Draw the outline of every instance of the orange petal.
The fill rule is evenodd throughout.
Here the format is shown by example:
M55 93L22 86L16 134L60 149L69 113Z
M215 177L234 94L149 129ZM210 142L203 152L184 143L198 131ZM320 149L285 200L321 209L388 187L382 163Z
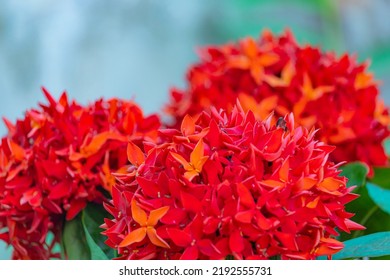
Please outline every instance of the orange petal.
M141 165L141 164L145 162L145 158L144 154L140 148L138 146L131 142L129 142L127 148L127 156L130 163L137 167Z
M338 143L353 139L357 138L356 137L356 135L353 129L349 127L345 127L339 126L337 128L337 133L330 136L329 135L329 140L333 143Z
M197 171L201 171L197 168L204 160L204 143L202 139L199 140L199 141L192 152L191 151L190 160L195 169L198 169ZM201 169L201 167L199 168Z
M119 247L125 247L130 245L134 243L142 241L145 237L147 231L145 227L142 227L130 232L122 241L119 245Z
M255 64L250 67L250 72L252 77L259 86L261 84L263 80L265 75L264 74L264 68L260 65Z
M257 110L259 113L260 120L264 120L267 116L271 114L273 110L277 107L278 100L278 96L274 95L275 96L270 96L263 99L262 99L258 105L258 109Z
M89 144L85 146L80 149L81 153L89 156L94 154L97 153L108 140L111 140L126 141L126 137L120 135L116 133L108 131L104 132L96 135Z
M321 244L317 250L315 252L317 256L324 255L331 255L336 253L339 251L344 248L344 244L341 242L337 240L330 238L321 238Z
M295 69L294 65L291 60L287 62L287 63L284 67L281 74L282 78L286 86L289 86L295 74Z
M25 155L25 150L20 146L14 142L10 140L9 141L9 146L13 156L16 160L21 161L24 159Z
M288 181L289 177L290 168L289 167L289 159L287 158L284 162L279 171L279 176L281 181L286 182Z
M373 75L370 73L369 73L362 72L357 74L355 79L354 86L356 90L362 89L368 87L372 85L374 85L373 79Z
M337 194L339 193L338 190L339 188L345 185L346 184L342 181L331 177L327 177L329 178L326 178L321 182L318 184L318 188L323 191L329 193L333 194Z
M162 217L168 212L169 208L169 206L165 206L151 211L149 215L149 217L147 223L148 226L155 226Z
M169 154L171 154L173 158L183 165L184 169L187 170L193 170L193 169L189 163L180 155L176 153L172 152Z
M317 180L309 177L304 177L297 182L296 187L299 191L306 190L308 190L312 188L317 182Z
M318 204L319 200L319 197L316 198L312 201L306 204L306 207L312 209L316 208Z
M269 180L265 180L260 182L260 184L270 187L275 188L283 188L285 185L285 183L278 181L270 179Z
M334 86L319 86L313 91L313 95L312 99L315 100L321 97L326 93L331 92L334 90Z
M257 56L258 52L258 48L256 43L254 39L250 37L248 37L241 41L242 48L245 55L251 58L253 58Z
M156 230L152 227L148 227L146 232L150 240L154 245L165 248L170 248L170 247L167 242L165 242L162 238L158 236Z
M195 130L195 123L193 119L190 115L186 115L183 120L181 126L181 130L182 134L186 136L194 134Z
M185 172L184 176L187 180L192 181L193 179L194 178L200 174L195 170L192 170L190 171Z
M247 57L240 55L236 55L238 56L234 56L230 58L229 57L228 63L228 67L230 68L247 69L250 67L250 61Z
M147 215L145 211L138 206L137 202L133 199L131 202L131 208L132 216L135 221L142 226L146 226L147 224Z
M256 62L264 67L270 66L274 64L279 61L279 56L275 54L271 53L266 53L268 54L263 54L259 56L256 60Z

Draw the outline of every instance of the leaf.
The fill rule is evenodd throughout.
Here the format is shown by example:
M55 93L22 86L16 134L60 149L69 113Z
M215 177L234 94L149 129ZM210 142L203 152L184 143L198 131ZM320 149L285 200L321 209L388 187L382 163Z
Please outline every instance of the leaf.
M390 168L388 167L377 167L379 168L374 168L374 177L370 179L371 182L386 189L390 189Z
M380 232L349 240L344 243L344 249L332 256L336 260L341 259L357 258L366 257L376 257L390 255L390 232Z
M390 157L390 138L384 141L384 145L385 151L388 157Z
M342 241L348 240L359 234L360 235L367 235L379 232L390 231L390 215L378 208L371 198L366 187L361 188L357 188L356 192L359 196L357 199L351 202L346 205L346 210L351 213L357 214L351 219L354 221L359 223L363 223L367 230L355 232L353 235L342 232L339 240ZM372 213L374 208L378 209Z
M91 253L85 236L84 231L83 225L81 219L81 215L78 215L72 220L65 222L63 236L63 245L67 258L71 260L89 260L91 257Z
M112 218L108 213L101 205L93 203L89 203L82 213L83 223L84 229L86 233L86 238L89 245L91 249L91 259L97 259L98 255L93 255L97 253L93 251L91 247L91 240L88 240L88 234L92 240L105 255L105 259L111 259L115 258L115 252L112 248L105 244L106 237L100 233L104 230L99 227L104 223L104 218Z
M353 162L348 164L344 165L340 168L342 171L340 175L348 178L347 187L356 186L360 187L364 185L366 181L366 177L368 173L368 169L366 165L364 163L358 162Z
M98 246L89 233L85 225L83 223L84 232L85 230L86 240L88 245L91 253L91 260L108 260L108 258L100 247Z
M367 183L367 187L368 193L372 200L384 211L389 214L390 214L390 190L385 189L371 183Z

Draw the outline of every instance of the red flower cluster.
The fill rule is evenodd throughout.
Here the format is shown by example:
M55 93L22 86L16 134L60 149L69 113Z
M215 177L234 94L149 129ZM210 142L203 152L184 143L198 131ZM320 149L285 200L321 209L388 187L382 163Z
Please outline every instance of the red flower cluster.
M283 116L289 112L293 112L297 123L309 129L314 125L320 129L318 136L325 143L337 146L330 158L336 162L361 160L370 166L386 165L388 161L382 145L383 140L389 136L389 113L383 102L378 100L378 87L371 74L366 71L367 64L357 64L356 59L345 54L339 59L332 53L326 53L310 46L299 46L289 32L277 38L267 31L258 41L248 37L234 44L206 48L201 53L201 61L188 70L188 89L181 91L176 89L171 92L172 100L166 111L174 118L174 126L178 126L185 115L197 116L204 110L210 111L210 105L230 111L238 98L245 110L252 110L257 118L263 119L274 110L277 116Z
M293 115L275 120L272 116L263 121L257 121L251 111L245 114L242 109L233 108L231 114L211 109L211 114L203 113L194 119L188 115L184 118L180 129L161 129L162 144L144 143L144 151L130 142L128 149L128 158L131 163L127 172L115 174L118 182L112 191L113 199L111 204L105 204L106 209L113 215L114 220L106 219L103 234L108 237L106 244L117 249L121 259L223 259L233 257L237 259L267 259L279 256L283 259L312 259L322 255L331 255L343 248L343 244L334 238L341 231L357 230L364 228L350 220L353 215L345 211L345 204L356 198L346 186L346 178L340 177L336 165L328 161L328 156L334 148L314 139L315 132L302 127L294 127Z
M45 89L43 90L50 104L27 111L24 119L17 121L15 125L5 120L10 133L1 140L0 149L0 238L14 247L13 259L47 259L59 256L52 252L53 246L59 241L63 219L71 220L91 201L101 203L105 200L104 192L110 192L115 180L111 173L122 167L127 161L126 150L129 140L141 145L144 139L155 140L160 122L155 114L145 118L140 108L132 102L128 102L115 99L98 101L84 108L75 102L69 102L65 93L56 102ZM47 238L49 232L54 233L54 239L49 242Z

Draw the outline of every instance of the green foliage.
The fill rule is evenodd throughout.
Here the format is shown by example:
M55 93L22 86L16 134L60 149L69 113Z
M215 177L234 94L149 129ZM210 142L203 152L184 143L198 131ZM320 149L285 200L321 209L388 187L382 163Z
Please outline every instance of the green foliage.
M381 168L376 168L374 169L375 175L374 177L370 179L370 182L379 186L383 188L388 189L390 190L390 168L386 167L379 167Z
M111 259L115 257L114 252L111 248L103 242L107 239L101 234L102 230L100 227L104 222L104 218L108 218L108 214L101 205L94 204L90 203L84 210L82 214L84 228L86 232L87 237L90 236L89 245L91 249L91 253L93 256L92 248L101 253L104 254L105 258ZM96 246L97 248L93 247Z
M388 157L390 156L390 139L387 139L384 143L385 150Z
M354 162L345 165L340 168L342 171L340 175L348 178L347 187L356 186L360 187L365 185L366 179L366 177L368 173L368 168L364 163L358 162Z
M345 259L370 257L379 257L383 256L390 255L390 232L381 232L364 236L344 242L345 248L338 253L333 256L333 259Z
M75 219L66 222L64 227L62 249L65 253L63 255L72 260L83 260L87 259L96 260L105 260L114 258L115 256L114 250L110 248L104 243L105 237L101 233L100 225L104 222L104 218L108 216L102 206L90 203Z
M64 226L63 237L62 241L63 243L63 248L65 251L65 255L68 259L73 260L86 260L90 259L90 252L87 241L85 236L84 231L83 225L81 219L81 213L77 217L70 221L67 221Z
M380 209L372 199L368 193L368 189L365 187L360 187L354 192L359 195L359 197L346 205L346 210L351 213L356 213L352 220L361 224L365 226L367 230L361 231L355 231L353 234L341 233L340 240L343 241L362 235L366 235L374 233L386 231L390 231L390 215Z
M384 211L389 214L390 214L390 190L386 189L371 183L367 183L367 187L368 193L371 198L376 204L379 207Z

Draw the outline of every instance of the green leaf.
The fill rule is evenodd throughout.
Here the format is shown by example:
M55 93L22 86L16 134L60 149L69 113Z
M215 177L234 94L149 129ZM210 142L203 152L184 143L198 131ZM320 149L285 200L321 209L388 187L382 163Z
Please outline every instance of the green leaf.
M80 213L77 217L70 221L65 222L63 234L63 247L65 251L65 254L69 260L89 260L91 257L91 255L87 240L84 232L84 228L81 219Z
M89 233L85 225L83 223L84 231L85 229L86 240L90 250L91 254L91 260L108 260L108 258L103 251L95 242Z
M381 232L372 234L349 240L344 243L345 247L341 251L334 255L333 254L333 259L348 259L352 258L373 257L378 257L383 256L390 255L390 232Z
M342 169L341 176L344 176L348 178L347 187L356 186L360 187L364 185L366 181L366 177L369 171L367 165L363 163L359 162L353 162L340 167L341 171Z
M101 234L102 230L100 227L104 222L104 218L111 218L105 209L101 205L89 203L82 213L82 219L87 240L89 246L91 250L92 259L113 259L115 256L115 250L114 250L105 244L106 237Z
M361 187L356 190L356 192L359 196L359 197L346 205L347 212L354 213L355 215L352 220L361 224L365 226L367 230L361 231L357 231L352 234L353 235L341 232L340 241L344 241L356 237L360 235L366 235L379 232L390 231L390 215L379 208L379 210L375 203L371 198L366 187ZM373 213L372 214L373 209L378 209ZM369 216L369 219L366 218Z
M385 151L388 157L390 157L390 138L384 141L384 145Z
M388 167L376 167L378 168L374 168L374 177L370 179L370 183L371 182L386 189L390 189L390 168Z
M371 183L367 183L367 187L369 195L374 202L384 211L389 214L390 214L390 190L385 189L381 187Z

